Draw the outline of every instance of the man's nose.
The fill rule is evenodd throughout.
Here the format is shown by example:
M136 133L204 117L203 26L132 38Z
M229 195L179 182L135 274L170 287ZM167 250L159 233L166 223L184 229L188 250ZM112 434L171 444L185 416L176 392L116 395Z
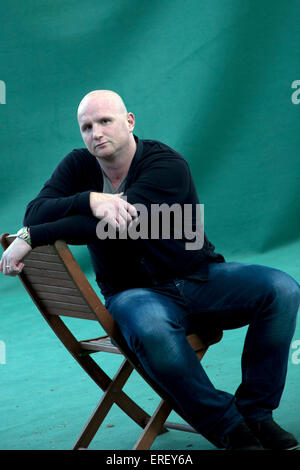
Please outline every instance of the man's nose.
M101 125L97 123L96 122L93 126L93 137L94 139L98 139L102 137L103 135L103 130Z

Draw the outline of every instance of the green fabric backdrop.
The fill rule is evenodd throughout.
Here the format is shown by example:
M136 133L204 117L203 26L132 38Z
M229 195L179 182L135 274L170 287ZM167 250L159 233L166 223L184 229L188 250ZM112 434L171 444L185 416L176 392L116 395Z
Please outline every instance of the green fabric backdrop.
M34 197L60 159L74 147L83 146L76 121L76 108L83 95L90 90L100 88L113 89L122 95L128 107L137 116L136 134L143 138L160 139L181 152L190 163L199 192L200 201L205 204L205 226L209 237L220 251L227 254L261 253L299 240L300 217L299 166L299 126L300 108L292 102L292 82L298 78L300 64L298 23L300 4L296 0L288 2L225 0L189 0L183 4L178 0L140 1L85 1L27 1L23 4L15 0L2 9L0 67L0 78L6 85L6 104L0 105L1 141L1 230L15 231L21 224L26 202Z
M14 232L21 227L26 203L34 197L62 157L74 148L83 146L76 120L77 106L84 94L94 89L112 89L119 93L136 117L136 134L142 138L159 139L181 152L190 164L198 190L200 202L205 204L205 229L208 237L227 260L248 261L271 265L286 271L300 281L300 225L299 156L300 140L299 123L300 117L299 92L291 85L300 78L299 30L300 2L296 0L286 2L238 0L101 0L74 1L64 0L13 1L1 4L0 47L0 130L1 148L0 171L0 232ZM28 313L32 308L16 280L2 276L0 280L1 313L11 311L0 319L0 339L6 342L8 356L16 338L12 319L18 319L20 303ZM86 248L76 247L75 251L82 266L93 280ZM19 367L9 359L0 372L6 373L9 385L13 383L10 374Z

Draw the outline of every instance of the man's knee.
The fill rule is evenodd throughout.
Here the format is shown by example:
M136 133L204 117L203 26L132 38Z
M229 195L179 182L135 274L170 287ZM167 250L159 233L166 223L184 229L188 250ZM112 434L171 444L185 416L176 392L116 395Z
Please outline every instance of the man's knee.
M291 276L284 272L276 269L270 269L269 273L264 284L265 293L267 301L264 310L274 321L274 329L276 326L277 336L280 330L281 338L286 338L286 334L290 338L295 329L300 300L300 289L298 284Z
M133 341L148 344L159 342L169 334L173 328L177 328L177 323L172 313L172 308L165 305L157 295L150 292L146 289L138 288L124 291L116 296L110 304L108 308L110 312L123 331L127 331Z
M273 268L270 272L267 285L272 296L274 300L279 302L288 307L290 307L297 312L299 307L300 299L300 288L298 283L291 276L284 272Z
M129 296L120 298L118 303L114 305L113 312L116 320L119 319L119 326L130 348L139 358L144 366L148 365L152 371L156 371L157 374L162 374L170 373L173 369L177 370L182 354L177 353L181 351L180 342L183 336L185 339L185 334L184 330L172 316L166 307L154 299L146 301L142 295L142 300L139 292L132 292L130 298L130 304L128 305Z

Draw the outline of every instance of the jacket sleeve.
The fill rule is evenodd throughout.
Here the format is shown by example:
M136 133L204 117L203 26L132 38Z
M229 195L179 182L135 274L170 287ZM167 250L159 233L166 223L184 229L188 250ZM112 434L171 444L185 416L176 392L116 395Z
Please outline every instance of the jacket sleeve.
M60 239L71 245L84 245L98 241L97 234L97 225L100 219L82 214L67 217L50 222L30 226L31 244L33 248L43 245L51 244Z
M24 224L28 225L44 223L54 221L61 218L80 213L92 215L90 207L89 200L90 191L80 191L80 176L74 160L74 152L70 152L59 164L36 198L31 201L27 206L24 219Z
M71 244L85 244L92 240L96 237L96 226L99 221L92 214L89 201L90 191L80 191L81 187L80 182L80 173L76 167L72 151L60 163L35 199L32 200L27 206L23 221L24 225L30 227L31 239L33 247L51 243L60 238Z

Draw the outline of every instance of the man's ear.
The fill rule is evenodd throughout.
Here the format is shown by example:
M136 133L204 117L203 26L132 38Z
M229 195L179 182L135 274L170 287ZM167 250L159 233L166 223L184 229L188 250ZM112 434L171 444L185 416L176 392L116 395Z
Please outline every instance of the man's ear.
M135 115L134 117L133 113L127 113L127 119L128 127L131 132L134 130L135 124Z

